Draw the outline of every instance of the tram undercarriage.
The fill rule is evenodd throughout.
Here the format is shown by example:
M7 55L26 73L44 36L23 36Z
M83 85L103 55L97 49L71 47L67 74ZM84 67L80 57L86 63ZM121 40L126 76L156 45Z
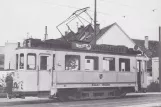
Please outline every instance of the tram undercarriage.
M110 87L102 88L99 87L95 88L75 88L69 89L71 88L65 89L58 89L58 91L56 95L52 96L49 97L52 99L56 98L61 101L76 100L88 100L92 99L90 100L97 99L103 99L110 98L123 97L128 93L133 92L135 91L134 87L122 87L120 88L116 87L112 87L108 88Z
M104 87L106 88L100 87L97 87L93 88L62 88L57 90L57 93L51 96L50 93L50 91L28 92L15 92L13 93L13 97L20 98L25 98L26 96L43 97L47 97L51 99L56 99L60 101L78 100L88 100L101 99L112 98L125 97L127 93L134 92L135 92L135 88L133 87Z

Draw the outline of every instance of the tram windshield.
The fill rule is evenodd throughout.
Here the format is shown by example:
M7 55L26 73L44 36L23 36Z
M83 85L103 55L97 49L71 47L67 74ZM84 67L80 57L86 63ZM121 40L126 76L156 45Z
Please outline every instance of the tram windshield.
M29 53L27 56L27 69L30 70L35 70L36 68L36 54Z

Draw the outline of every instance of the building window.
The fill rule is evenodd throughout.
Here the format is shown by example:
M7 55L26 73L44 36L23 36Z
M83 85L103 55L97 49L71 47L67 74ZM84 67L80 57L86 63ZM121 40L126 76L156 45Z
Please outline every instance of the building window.
M94 56L85 56L85 70L98 70L99 68L99 64L98 57Z
M36 68L36 54L30 53L27 55L27 69L30 70L35 70Z
M19 67L20 69L24 69L24 54L21 53L20 56L20 62Z
M16 71L18 68L18 57L19 57L17 53L16 55Z
M40 70L48 70L49 68L49 56L40 56Z
M4 54L0 54L0 70L3 70L4 68L4 57L5 59Z
M78 55L65 55L65 70L80 70L80 56Z
M115 58L109 57L103 57L103 70L106 71L115 71Z
M130 71L130 59L123 58L119 58L119 71Z
M53 70L55 70L55 53L53 56Z

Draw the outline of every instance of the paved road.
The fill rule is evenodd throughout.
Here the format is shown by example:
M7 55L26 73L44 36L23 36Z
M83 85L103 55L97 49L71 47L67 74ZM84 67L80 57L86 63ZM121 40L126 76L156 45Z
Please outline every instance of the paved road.
M96 100L80 101L61 102L57 102L43 103L35 103L29 104L31 103L26 104L14 105L11 107L147 107L148 104L148 107L153 107L149 105L151 104L158 105L160 106L154 106L157 107L161 107L161 95L131 95L125 98L110 99Z

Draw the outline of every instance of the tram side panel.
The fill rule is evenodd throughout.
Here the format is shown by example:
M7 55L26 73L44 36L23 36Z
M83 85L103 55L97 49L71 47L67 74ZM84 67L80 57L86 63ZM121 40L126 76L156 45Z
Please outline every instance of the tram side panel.
M63 71L61 72L57 72L57 88L78 88L101 87L135 87L136 85L136 77L135 79L136 74L133 72L126 73L122 72L104 72L100 73L96 71L90 71L84 72L78 71L72 72L74 71Z
M136 81L136 74L132 66L136 65L135 62L135 58L131 57L130 58L130 71L128 72L124 71L120 72L118 66L119 68L118 64L116 67L117 67L115 71L104 71L100 70L101 64L99 64L99 69L97 70L90 70L86 71L84 62L85 60L85 55L92 55L94 54L86 53L66 52L61 51L57 51L55 54L55 63L54 70L47 70L42 72L37 69L33 71L28 71L24 72L22 71L17 72L17 76L16 78L18 79L17 84L19 84L17 91L26 92L51 91L51 89L57 90L60 88L82 88L101 87L131 87L135 88L137 86ZM65 70L65 55L80 55L80 70ZM119 64L118 59L120 56L117 56L118 58L116 58L116 63ZM37 60L37 64L39 67L39 63ZM55 93L58 91L54 91ZM97 56L96 53L95 56ZM43 76L44 80L42 78ZM22 88L19 87L23 86L22 87Z
M60 52L59 54L55 54L58 56L55 58L59 59L56 66L57 66L57 70L55 70L56 74L56 78L57 78L55 82L57 83L57 88L73 88L80 87L78 88L89 87L136 87L136 72L130 67L131 68L130 71L127 72L123 71L122 72L118 71L119 69L117 68L117 71L108 71L90 70L86 71L85 69L85 65L83 63L84 60L81 59L81 66L84 68L80 70L74 71L67 70L63 71L65 67L64 61L61 59L66 55ZM135 64L135 59L133 56L130 60L132 62L130 66L134 66ZM82 55L83 57L84 59L84 55Z
M14 84L14 92L16 93L23 92L27 94L34 93L38 91L37 78L37 72L33 71L34 72L19 71L21 72L15 72L14 76L15 75L14 79L15 78L14 82L13 86Z

